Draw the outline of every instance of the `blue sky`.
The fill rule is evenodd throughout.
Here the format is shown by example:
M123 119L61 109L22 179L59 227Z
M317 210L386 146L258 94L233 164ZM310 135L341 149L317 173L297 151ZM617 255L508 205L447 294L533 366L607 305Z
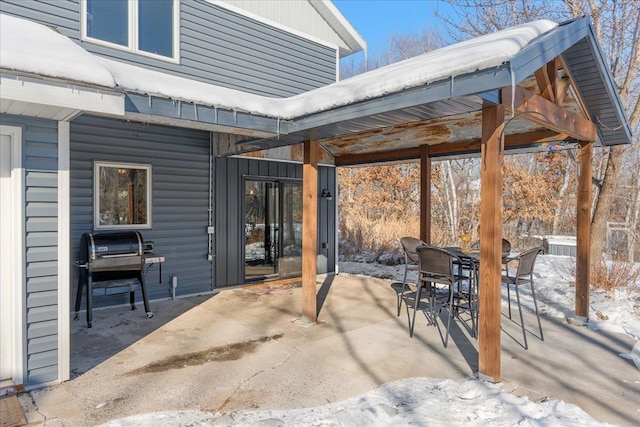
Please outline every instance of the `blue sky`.
M389 34L396 33L402 34L412 32L418 32L428 28L436 28L438 24L434 17L434 11L438 9L441 13L448 9L448 5L441 1L431 0L333 0L334 4L351 23L368 44L369 55L373 55L384 48L386 39Z

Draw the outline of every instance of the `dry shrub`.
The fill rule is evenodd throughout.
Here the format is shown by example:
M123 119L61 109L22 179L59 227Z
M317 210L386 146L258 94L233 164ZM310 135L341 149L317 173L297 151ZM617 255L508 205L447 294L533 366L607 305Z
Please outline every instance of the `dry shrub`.
M363 215L352 215L347 218L341 216L340 223L340 235L341 241L345 242L340 249L341 255L351 255L364 252L369 252L378 256L384 253L394 253L400 251L399 239L404 236L419 236L419 227L418 220L410 215L402 218L389 218L382 220L378 218L373 219Z
M603 290L610 294L617 289L625 289L630 295L640 291L640 265L631 263L619 261L614 261L608 266L601 262L592 266L591 273L591 283L594 288Z

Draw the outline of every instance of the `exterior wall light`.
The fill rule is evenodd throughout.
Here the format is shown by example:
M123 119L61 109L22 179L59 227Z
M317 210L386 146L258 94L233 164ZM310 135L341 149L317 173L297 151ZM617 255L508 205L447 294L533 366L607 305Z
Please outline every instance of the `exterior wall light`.
M321 196L327 199L328 200L332 200L332 195L330 191L330 190L325 188L325 189L322 190L322 192Z

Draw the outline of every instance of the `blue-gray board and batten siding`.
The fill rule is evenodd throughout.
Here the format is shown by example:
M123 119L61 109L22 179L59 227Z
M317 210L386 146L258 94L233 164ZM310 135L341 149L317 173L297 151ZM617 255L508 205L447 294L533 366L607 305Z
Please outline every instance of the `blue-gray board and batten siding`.
M139 230L145 240L153 240L156 253L167 258L162 267L162 284L159 280L159 267L155 266L147 274L147 285L150 299L170 296L171 276L178 276L177 295L183 295L210 291L216 288L243 284L243 180L245 176L302 179L302 164L247 158L216 158L214 162L213 199L215 226L214 262L208 261L209 163L210 134L203 131L127 122L122 120L83 116L71 122L71 195L71 241L72 259L77 258L81 234L93 231L93 161L101 161L148 164L152 166L152 228ZM320 199L318 233L318 249L321 261L318 272L334 271L336 215L334 201ZM335 167L319 167L319 188L328 188L335 193L336 183ZM95 300L97 306L128 302L125 294ZM77 271L72 272L73 287L77 286Z
M285 178L302 179L302 165L297 163L259 160L245 157L216 158L215 175L215 193L216 240L215 251L216 257L215 280L216 286L228 286L244 284L243 241L244 226L242 217L244 198L243 181L245 177ZM335 247L337 223L335 205L337 199L329 200L319 197L318 224L318 273L335 272ZM320 166L318 188L327 188L336 195L336 172L334 167Z
M6 115L0 115L0 124L21 127L23 142L23 164L25 176L25 280L26 284L24 313L26 349L25 386L40 384L58 379L58 125L56 121Z
M162 72L238 90L267 96L284 97L297 94L335 82L336 78L336 49L323 45L203 0L180 1L180 64L80 40L80 0L0 0L0 12L28 19L54 27L62 34L78 42L88 51L110 58Z
M166 256L166 262L162 264L162 283L160 283L160 265L155 265L149 269L146 275L149 298L165 298L171 295L171 276L178 276L177 296L213 290L211 264L207 259L208 249L207 229L209 210L209 157L210 135L204 131L128 122L121 120L84 116L71 122L70 164L71 168L71 243L72 259L76 259L82 233L94 231L93 217L94 211L93 183L94 161L101 161L144 164L152 167L152 229L139 229L144 239L154 241L156 254ZM126 294L96 299L96 306L127 302ZM73 271L72 277L74 288L77 280L77 272Z

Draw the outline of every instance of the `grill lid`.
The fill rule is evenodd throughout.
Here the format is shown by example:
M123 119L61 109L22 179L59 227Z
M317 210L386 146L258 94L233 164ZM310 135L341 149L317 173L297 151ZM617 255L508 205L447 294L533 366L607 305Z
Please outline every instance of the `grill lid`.
M79 261L82 263L102 258L132 256L143 256L143 242L141 234L136 231L128 231L126 232L94 233L84 233L81 238Z

